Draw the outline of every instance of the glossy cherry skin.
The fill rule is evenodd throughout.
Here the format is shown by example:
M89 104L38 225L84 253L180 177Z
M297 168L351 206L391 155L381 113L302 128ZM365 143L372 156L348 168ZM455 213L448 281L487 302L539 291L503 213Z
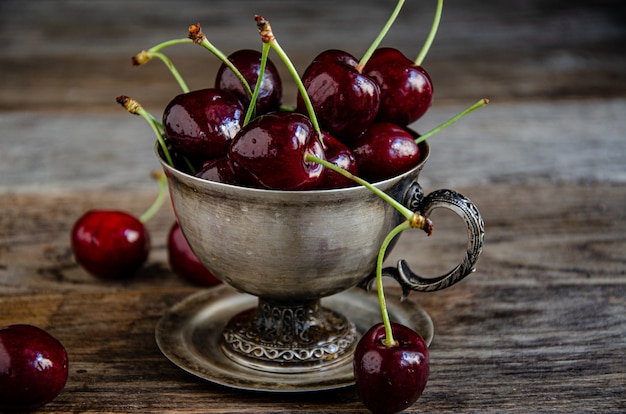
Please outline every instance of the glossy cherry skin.
M420 335L411 329L400 324L392 323L392 330L396 346L387 347L381 342L385 337L385 330L383 324L379 323L371 328L360 340L355 350L354 359L354 372L357 390L359 397L365 406L373 413L394 413L399 412L413 405L421 395L427 383L429 372L429 352L426 344Z
M124 279L135 273L147 260L151 246L149 233L143 223L133 216L123 211L107 210L90 210L76 221L71 232L71 245L75 259L86 271L99 278L106 279Z
M225 155L228 145L241 128L245 115L245 110L238 98L230 92L209 88L178 95L169 102L164 111L163 118L163 125L168 141L175 150L182 155L197 158L210 159Z
M195 175L195 176L206 180L229 184L237 184L237 180L230 160L227 156L224 156L219 158L206 161L201 168Z
M376 118L380 103L380 90L378 85L373 79L357 70L358 61L348 53L336 50L327 50L316 57L302 75L302 81L313 106L317 118L322 129L344 142L348 142L365 130ZM307 113L302 96L299 94L297 100L297 111L303 114Z
M415 142L415 138L405 129L390 123L375 123L365 131L351 147L357 162L359 172L362 178L371 181L378 181L398 175L408 171L419 163L421 156L419 148Z
M263 79L256 104L256 116L279 110L282 100L282 82L278 70L269 58L266 63ZM243 49L235 52L227 57L241 73L248 83L251 90L254 90L260 70L261 62L261 54L258 50ZM230 68L223 63L218 70L215 83L215 88L232 92L243 104L246 110L250 102L250 97L239 80Z
M319 187L323 176L324 169L321 165L306 161L306 154L309 153L321 159L325 159L323 147L313 126L308 118L298 113L267 114L256 118L246 125L233 141L229 149L228 154L239 182L245 185L261 188L280 190L307 190Z
M63 389L68 378L69 365L67 352L63 345L55 338L43 329L30 325L11 325L0 329L0 411L27 411L34 410L48 403L58 396Z
M381 48L376 50L366 64L364 71L368 76L374 79L380 88L381 103L377 116L377 122L390 122L402 126L406 126L416 121L424 115L431 106L433 98L433 85L430 77L426 70L416 64L395 48Z
M179 223L176 221L171 227L168 234L167 243L168 261L171 269L181 278L193 284L201 286L212 286L222 283L216 276L203 266L191 249L181 230Z
M357 164L355 157L351 150L343 143L327 133L322 134L325 147L325 154L326 160L340 167L356 176L359 176ZM327 189L351 187L357 185L354 181L330 169L327 168L324 170L322 183L320 188Z

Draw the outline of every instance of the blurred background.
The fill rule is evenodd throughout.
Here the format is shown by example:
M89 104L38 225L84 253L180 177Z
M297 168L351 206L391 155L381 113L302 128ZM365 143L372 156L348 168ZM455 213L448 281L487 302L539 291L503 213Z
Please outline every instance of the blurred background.
M486 244L475 274L460 286L434 294L411 294L432 315L436 329L429 390L414 409L423 412L624 412L624 350L626 218L626 1L618 0L446 0L438 33L424 64L434 83L434 105L412 128L425 133L485 96L492 102L429 139L432 154L419 178L425 192L450 187L473 199L486 221ZM156 60L138 68L130 65L132 55L172 38L186 38L189 24L200 22L209 40L226 54L242 48L262 48L253 16L260 13L271 22L276 37L301 73L320 51L340 48L360 58L390 15L397 0L0 0L0 323L34 323L57 332L74 357L67 389L46 411L151 412L179 409L186 412L260 412L329 411L354 412L362 407L352 390L304 396L237 392L196 381L164 359L154 343L154 326L166 310L196 289L175 277L166 263L166 235L174 219L166 208L149 223L154 248L148 265L131 280L114 283L94 279L75 264L69 242L70 225L88 208L119 209L140 215L154 198L158 188L149 172L160 167L154 154L155 135L142 118L130 115L114 101L119 94L134 97L157 118L180 89L164 65ZM420 274L433 275L449 270L465 253L467 243L463 223L451 212L439 208L433 219L436 229L432 239L413 231L388 256L389 266L402 257ZM408 0L382 45L397 48L412 59L417 56L431 26L437 0ZM165 50L192 89L211 87L220 62L204 48L188 43ZM294 105L297 90L273 52L269 54L283 74L284 104Z
M353 1L239 1L211 0L154 1L4 0L0 3L0 184L0 191L26 191L65 188L131 188L149 183L145 165L156 166L152 150L152 133L141 119L129 116L114 101L121 94L132 96L158 117L168 101L181 91L163 64L156 60L141 67L131 67L130 58L136 53L168 39L186 37L189 24L200 22L209 40L226 54L242 48L261 48L253 16L261 13L271 22L275 35L301 73L316 54L330 48L343 49L360 58L393 10L396 1L365 0ZM448 130L445 140L431 140L440 161L464 166L464 171L433 168L426 176L434 184L461 185L513 178L581 179L615 179L626 182L626 174L617 162L625 153L622 130L614 122L624 107L626 92L626 5L620 0L581 1L537 0L446 0L438 34L424 64L435 84L435 99L432 110L414 128L426 131L482 97L488 97L492 103ZM431 26L436 1L408 1L382 45L396 48L415 59ZM203 48L188 43L165 50L192 89L212 86L219 61ZM600 151L582 160L573 147L561 145L572 128L588 128L589 134L603 138ZM551 155L530 164L542 164L540 168L518 163L538 143L551 142L561 136L557 147L547 147ZM295 85L284 73L285 105L295 103ZM471 173L474 164L483 163L480 175ZM555 111L552 101L569 102ZM493 169L484 171L484 161L493 162ZM589 119L597 119L597 125L590 125Z

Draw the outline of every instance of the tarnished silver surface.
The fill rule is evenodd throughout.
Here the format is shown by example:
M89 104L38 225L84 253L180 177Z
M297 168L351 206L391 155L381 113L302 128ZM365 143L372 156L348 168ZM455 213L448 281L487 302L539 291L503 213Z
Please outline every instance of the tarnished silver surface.
M396 268L388 267L382 269L382 274L393 278L399 283L402 289L404 299L412 291L429 292L444 289L458 282L475 271L475 265L482 251L485 231L483 219L475 205L467 198L456 191L444 189L433 191L425 197L419 184L415 182L410 187L406 195L405 204L412 210L428 217L435 208L445 208L452 211L462 218L467 230L468 243L465 256L461 262L450 271L440 276L425 278L413 272L405 259L400 259ZM359 285L367 290L377 276L373 271L369 276L364 279Z
M242 292L258 297L261 307L244 315L232 314L233 319L222 327L224 335L223 348L230 361L249 369L282 375L324 372L346 364L356 344L356 336L349 315L321 310L320 299L337 294L358 285L367 286L372 278L379 250L389 232L405 219L396 209L363 186L330 190L284 191L247 188L199 179L169 166L159 157L167 176L172 203L183 233L199 260L222 281ZM450 190L439 190L424 197L417 179L429 155L429 145L425 142L420 145L422 161L410 172L373 184L413 211L428 215L433 208L448 208L464 218L468 229L468 255L454 271L432 281L425 281L412 273L402 260L397 269L387 268L384 273L395 277L402 287L404 299L411 290L425 291L443 289L461 280L471 272L482 249L484 227L479 212L470 201Z
M201 291L185 299L170 309L161 319L156 328L156 341L163 354L180 368L198 377L214 383L238 389L272 392L303 392L329 390L349 386L354 382L351 358L346 358L340 363L328 366L324 369L288 374L255 369L236 362L224 354L220 345L224 327L236 314L257 307L257 298L251 295L239 293L225 284L218 287ZM359 289L351 289L321 300L322 307L344 315L355 324L358 338L373 325L380 322L381 318L376 295L367 293ZM391 319L410 327L419 333L429 345L432 340L434 331L432 322L428 314L413 302L389 297L387 303Z
M236 362L269 372L296 373L319 370L323 370L332 365L342 363L351 357L357 341L356 326L343 315L330 309L322 307L319 300L287 305L273 303L260 299L257 307L238 314L230 320L224 330L222 345L224 353Z
M345 189L306 191L278 191L240 187L199 179L172 168L159 158L167 175L171 198L181 229L198 259L222 281L246 293L276 301L295 302L329 296L354 286L374 270L378 252L385 237L403 218L394 208L367 189L360 186ZM428 143L423 143L420 148L423 156L420 164L405 174L377 183L376 186L400 201L411 183L415 182L429 155Z

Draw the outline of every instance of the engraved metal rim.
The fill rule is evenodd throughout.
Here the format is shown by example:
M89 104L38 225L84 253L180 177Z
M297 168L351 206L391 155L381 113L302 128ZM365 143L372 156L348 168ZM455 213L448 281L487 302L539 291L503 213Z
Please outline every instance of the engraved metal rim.
M298 190L299 191L285 190L275 190L241 186L217 182L203 179L187 173L171 166L165 161L160 150L159 144L157 141L154 146L155 155L165 172L184 179L186 184L228 193L233 192L242 195L246 195L253 198L264 197L281 197L288 200L298 200L313 196L315 197L326 196L330 197L337 196L345 197L345 192L370 192L366 187L358 185L351 187L328 189ZM390 187L391 183L398 182L419 172L423 169L430 155L430 147L427 141L423 141L419 145L422 157L419 163L411 169L399 175L379 181L372 182L373 186L383 189Z
M348 387L354 384L352 359L348 358L346 363L330 366L319 371L293 374L260 371L242 366L224 355L219 344L223 328L232 317L242 311L256 306L258 300L255 296L240 293L225 284L217 287L201 291L186 298L174 306L161 318L156 327L155 334L157 345L166 358L183 370L197 377L219 385L242 390L287 393L323 391ZM374 324L380 322L380 312L376 295L354 288L323 299L321 305L341 313L355 323L359 337ZM398 298L388 297L387 304L392 320L406 325L417 331L429 345L432 340L434 331L431 318L422 308L410 301L401 302Z

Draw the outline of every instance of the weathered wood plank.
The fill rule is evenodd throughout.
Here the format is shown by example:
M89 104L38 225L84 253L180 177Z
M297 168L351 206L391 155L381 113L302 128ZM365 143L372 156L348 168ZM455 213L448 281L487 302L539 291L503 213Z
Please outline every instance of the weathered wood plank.
M459 188L472 198L484 214L488 231L484 253L479 262L478 272L453 288L432 294L412 294L409 299L420 303L435 321L435 337L431 347L432 373L425 394L410 412L452 411L475 412L583 411L620 412L625 408L626 366L623 359L625 349L626 299L626 236L625 185L596 184L521 184L513 188L506 183ZM124 193L71 193L56 195L4 194L0 198L0 323L33 323L46 328L62 340L71 354L71 377L63 393L41 412L97 411L274 412L314 411L353 412L363 410L353 389L303 395L269 395L236 391L202 382L176 368L161 355L154 341L154 328L161 315L175 303L198 289L179 280L166 268L164 238L173 215L165 208L150 224L156 248L147 267L130 281L115 283L96 281L72 263L67 234L75 218L87 208L110 206L137 212L150 202L155 193L146 192L135 195ZM435 271L462 252L463 244L455 219L444 214L436 218L437 231L430 241L422 235L403 239L394 254L407 256L419 251L424 260L414 260L417 265ZM400 294L392 282L388 284L388 295Z
M446 2L442 26L425 64L436 85L435 106L415 127L425 132L480 97L490 97L493 103L431 140L432 155L420 180L426 191L442 187L457 189L473 200L483 214L487 228L485 248L476 273L457 286L441 292L409 296L429 312L435 323L430 381L423 397L409 412L626 412L626 298L626 185L624 125L626 82L624 3L619 1L573 2L515 0ZM142 120L126 115L113 101L119 93L136 97L157 116L178 87L159 61L136 69L128 64L131 55L162 40L185 36L187 25L199 20L214 43L226 52L258 44L252 14L261 13L271 20L278 38L301 71L316 53L333 46L360 56L387 17L394 3L366 1L266 2L241 2L196 0L144 2L0 1L0 232L0 325L29 322L47 329L67 345L71 362L70 379L62 394L41 412L364 412L353 389L302 395L270 395L232 390L203 382L181 371L163 357L154 342L154 326L167 309L197 289L173 275L166 264L165 237L174 216L166 207L148 224L155 245L148 265L131 280L113 283L95 280L74 264L69 246L69 232L74 220L88 208L117 208L140 214L157 194L148 172L159 167L152 152L153 136ZM387 263L406 257L414 268L432 275L451 267L464 251L465 243L461 221L444 211L435 211L436 234L429 239L417 232L405 234ZM412 56L417 52L429 27L435 3L407 2L403 13L385 41ZM218 63L206 52L189 45L167 51L192 87L210 86ZM296 90L285 74L286 104L293 102ZM388 295L400 294L389 280Z
M611 182L626 183L626 140L623 135L626 130L626 99L611 100L508 103L493 101L430 139L431 156L419 180L427 188L464 186L497 182ZM55 192L67 190L89 190L95 187L101 190L148 190L156 186L149 175L151 169L160 168L153 151L154 134L144 120L117 107L119 112L112 114L64 114L0 113L0 140L6 147L0 154L0 192ZM420 131L428 131L467 107L468 105L435 106L413 127Z
M373 40L396 3L371 0L299 2L287 5L279 1L267 1L260 5L254 1L198 1L156 2L149 7L140 1L114 5L106 2L4 0L0 5L0 108L18 110L56 108L110 111L113 97L124 93L161 108L180 90L160 62L154 62L139 69L130 67L130 56L162 41L186 36L187 26L200 20L211 41L226 53L242 48L258 48L259 44L253 14L262 14L270 20L281 44L301 72L316 54L325 49L334 48L347 50L359 58ZM508 2L467 0L462 2L447 2L436 41L424 64L434 79L437 101L472 101L486 95L494 99L544 99L624 96L626 90L624 40L626 34L623 3L618 0L598 2L554 2L517 0ZM407 2L400 17L383 43L398 48L412 58L416 57L430 27L435 6L434 2ZM186 45L166 51L193 88L210 87L219 62L206 51ZM295 86L286 80L286 104L295 103Z

